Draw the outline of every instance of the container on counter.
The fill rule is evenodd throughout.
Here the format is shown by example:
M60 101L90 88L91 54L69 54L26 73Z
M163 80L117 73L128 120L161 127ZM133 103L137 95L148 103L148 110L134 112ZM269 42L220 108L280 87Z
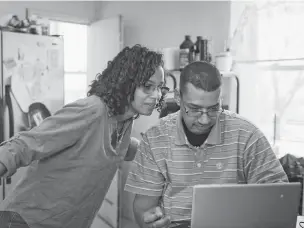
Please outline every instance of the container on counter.
M233 60L230 52L228 51L220 53L215 57L215 64L219 71L228 72L232 71L231 70Z
M201 41L201 61L213 62L212 61L212 40L207 38L208 37L203 37L203 39Z
M201 41L201 55L200 57L202 61L207 61L208 57L208 50L209 52L208 47L208 40L207 38L203 38Z
M190 35L186 35L185 38L185 39L180 46L180 53L179 57L180 63L180 70L181 70L187 65L193 61L194 57L194 44L191 40L191 39Z
M195 43L195 61L200 61L201 59L201 50L202 40L202 36L197 36L197 41Z

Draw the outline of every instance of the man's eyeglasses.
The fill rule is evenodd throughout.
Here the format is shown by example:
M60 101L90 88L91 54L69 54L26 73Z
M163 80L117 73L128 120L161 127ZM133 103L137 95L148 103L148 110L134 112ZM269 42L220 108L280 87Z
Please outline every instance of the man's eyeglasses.
M185 107L183 104L185 112L188 116L193 117L199 117L205 113L208 117L213 118L217 117L217 114L222 110L219 103L214 106L209 108L191 108Z

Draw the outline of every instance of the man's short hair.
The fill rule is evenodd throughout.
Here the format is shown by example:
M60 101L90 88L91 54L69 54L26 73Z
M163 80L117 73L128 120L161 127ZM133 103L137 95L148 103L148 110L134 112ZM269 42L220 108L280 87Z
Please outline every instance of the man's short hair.
M202 90L209 92L217 90L222 84L222 77L218 69L212 64L208 62L201 61L197 61L189 64L182 70L180 77L180 89L182 92L185 90L185 86L188 82L189 83L193 84L196 88L204 89Z

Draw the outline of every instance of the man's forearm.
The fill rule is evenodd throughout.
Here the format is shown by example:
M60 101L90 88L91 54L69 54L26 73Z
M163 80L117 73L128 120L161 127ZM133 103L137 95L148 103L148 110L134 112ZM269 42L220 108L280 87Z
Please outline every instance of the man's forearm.
M146 228L147 226L146 222L144 220L144 215L149 211L148 215L149 214L155 214L156 208L157 208L160 197L158 196L148 196L140 195L136 194L133 204L133 210L136 223L138 224L140 228Z
M136 222L140 228L145 228L145 224L143 220L143 216L145 211L140 209L137 207L135 206L137 205L133 204L133 208L134 216Z

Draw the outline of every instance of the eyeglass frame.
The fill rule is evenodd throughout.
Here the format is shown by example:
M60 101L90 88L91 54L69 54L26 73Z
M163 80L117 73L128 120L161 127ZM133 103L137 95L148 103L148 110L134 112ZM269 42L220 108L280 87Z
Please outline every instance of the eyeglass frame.
M186 114L190 117L196 117L198 118L205 114L210 118L214 118L218 115L217 114L222 112L224 110L221 107L220 101L219 103L218 103L212 107L206 108L202 108L196 109L197 115L189 115L189 111L192 109L183 104L183 108ZM215 113L215 115L214 116L210 116L209 112L210 113L211 112L210 110L212 110L213 113L214 111ZM213 109L215 108L218 110L213 110L211 109ZM206 110L208 111L205 111Z
M145 87L144 89L144 93L149 94L153 94L153 93L156 89L157 91L162 93L160 94L164 96L169 92L170 89L167 87L163 85L161 86L152 86L151 84L152 87L151 91L145 91Z

